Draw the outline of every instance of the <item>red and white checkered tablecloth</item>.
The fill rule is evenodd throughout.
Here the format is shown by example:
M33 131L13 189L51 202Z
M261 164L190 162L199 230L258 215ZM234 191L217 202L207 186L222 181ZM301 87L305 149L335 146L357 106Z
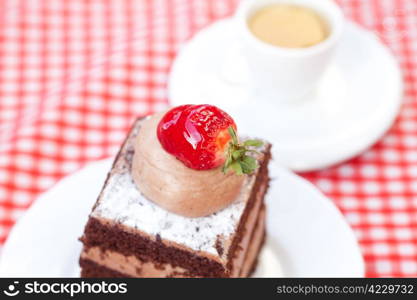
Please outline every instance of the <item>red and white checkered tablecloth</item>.
M217 19L231 14L236 4L234 0L65 0L27 1L2 0L0 4L0 245L4 243L10 228L37 197L64 176L73 172L91 161L114 155L134 118L167 106L166 85L170 65L179 46L197 30ZM355 159L326 170L302 175L315 184L337 204L354 230L359 241L365 258L368 276L417 276L417 0L339 0L348 17L377 33L395 54L403 70L405 81L404 105L394 126L379 143Z

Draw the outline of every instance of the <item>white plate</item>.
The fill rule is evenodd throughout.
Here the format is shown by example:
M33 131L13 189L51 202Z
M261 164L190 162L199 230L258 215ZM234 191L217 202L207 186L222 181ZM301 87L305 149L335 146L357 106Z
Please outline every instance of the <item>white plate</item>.
M248 71L230 18L217 22L201 31L182 48L173 65L169 82L169 97L173 106L188 103L207 103L217 105L231 114L236 120L240 130L251 135L264 137L274 143L275 158L284 166L299 171L306 171L322 168L342 161L357 155L378 140L392 124L399 110L402 96L402 84L400 71L393 57L374 35L352 23L348 23L335 56L315 92L300 101L283 103L259 100L250 90L248 82Z
M268 210L267 220L268 242L262 253L259 267L255 275L259 277L272 277L289 276L293 277L314 276L353 276L360 277L364 275L364 264L354 234L336 207L308 182L289 172L278 168L276 162L271 162L271 171L273 179L267 198ZM74 277L79 275L78 259L81 251L81 243L77 240L81 235L89 213L97 197L111 164L111 160L105 160L92 164L64 179L39 198L13 228L5 245L0 260L0 275L6 277Z

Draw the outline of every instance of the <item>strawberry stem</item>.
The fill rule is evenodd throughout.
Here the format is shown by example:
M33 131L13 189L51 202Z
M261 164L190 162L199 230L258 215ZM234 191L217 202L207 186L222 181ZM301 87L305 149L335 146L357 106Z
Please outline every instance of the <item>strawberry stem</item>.
M232 139L233 144L238 144L238 139L235 131L231 125L229 128L228 126L228 131Z
M248 155L248 153L260 153L252 148L258 148L262 146L263 142L259 140L247 140L242 144L240 144L234 128L230 126L228 127L228 131L231 137L231 141L228 148L226 155L226 160L224 165L222 169L223 173L227 173L228 169L234 171L237 175L250 174L254 172L258 166L257 160L252 156Z

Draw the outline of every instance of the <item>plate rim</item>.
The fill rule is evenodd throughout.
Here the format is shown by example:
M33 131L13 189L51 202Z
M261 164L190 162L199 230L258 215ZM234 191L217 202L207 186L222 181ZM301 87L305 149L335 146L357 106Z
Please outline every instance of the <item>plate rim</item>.
M75 181L82 174L91 169L97 168L100 165L109 167L114 159L113 157L91 162L75 172L61 179L52 187L38 197L30 208L26 210L26 211L16 223L11 230L7 239L3 246L2 252L0 255L0 278L8 275L3 272L3 263L9 258L4 256L5 253L9 255L14 251L7 249L11 247L9 241L15 239L21 229L22 220L29 217L35 218L31 212L36 207L42 207L49 198L58 190L63 189L62 186L65 186L69 182ZM338 219L345 224L344 225L355 241L356 241L354 246L360 258L359 264L362 270L357 269L357 274L351 276L360 277L365 276L365 264L358 241L356 238L352 229L336 205L316 187L310 182L298 175L286 169L279 166L275 161L277 174L281 174L293 181L297 185L301 184L303 185L318 197L322 199L321 201L333 207L334 212L338 214ZM294 277L297 275L286 274L284 269L284 276L289 277Z
M319 188L309 181L301 176L293 172L287 168L280 166L277 172L286 176L298 184L302 185L312 193L318 199L323 203L332 209L333 213L337 214L338 219L339 219L345 228L345 232L349 234L354 241L354 247L356 251L357 258L360 258L357 262L359 266L357 274L352 277L365 277L366 273L366 267L365 262L358 239L356 237L353 229L347 221L345 217L333 200L332 200L319 190Z

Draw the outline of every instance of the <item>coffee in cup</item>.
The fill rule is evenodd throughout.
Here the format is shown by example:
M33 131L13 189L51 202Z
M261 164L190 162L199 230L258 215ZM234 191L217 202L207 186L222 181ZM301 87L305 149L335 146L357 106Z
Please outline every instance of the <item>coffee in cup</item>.
M248 20L248 26L251 31L258 39L275 46L290 48L303 48L313 46L323 41L328 37L329 33L328 27L325 20L317 13L313 10L309 8L290 4L273 4L262 8L255 12Z

